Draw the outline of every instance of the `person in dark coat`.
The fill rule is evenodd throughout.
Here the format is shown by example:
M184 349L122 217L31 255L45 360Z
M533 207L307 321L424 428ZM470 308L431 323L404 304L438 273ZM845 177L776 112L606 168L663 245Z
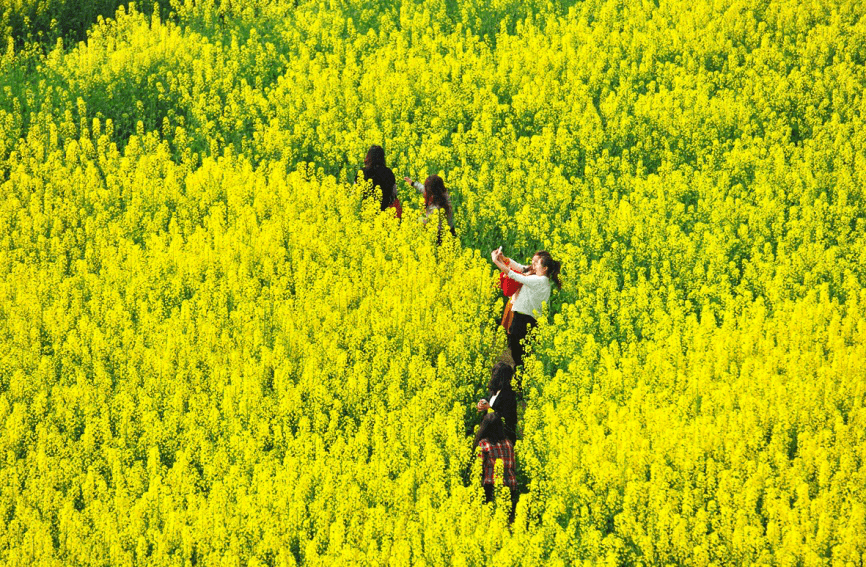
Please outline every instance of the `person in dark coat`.
M499 362L493 367L488 387L489 394L488 398L479 400L476 407L479 412L484 412L492 409L502 419L506 437L514 444L517 439L517 398L511 383L514 372L513 368L505 362Z
M391 169L386 166L384 149L380 146L374 145L369 148L364 160L363 176L365 181L372 181L373 194L368 196L379 199L381 212L391 207L395 208L397 218L401 218L402 208L397 193L396 179Z

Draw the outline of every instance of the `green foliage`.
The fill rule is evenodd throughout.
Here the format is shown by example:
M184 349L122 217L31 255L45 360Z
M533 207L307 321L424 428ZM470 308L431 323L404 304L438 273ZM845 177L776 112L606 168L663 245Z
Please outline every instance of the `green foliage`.
M57 38L63 38L73 43L84 39L87 31L98 19L113 16L119 6L125 6L129 0L17 0L5 2L0 7L0 27L4 38L10 39L19 46L30 41L53 43ZM156 10L168 15L170 0L154 0L137 4L148 15Z

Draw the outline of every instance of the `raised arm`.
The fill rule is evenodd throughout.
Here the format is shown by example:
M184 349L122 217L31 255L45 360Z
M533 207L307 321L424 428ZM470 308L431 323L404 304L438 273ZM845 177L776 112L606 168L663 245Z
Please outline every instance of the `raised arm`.
M491 258L493 262L502 272L507 274L510 270L507 264L507 259L502 252L500 247L499 249L493 250L491 254Z
M548 279L546 277L533 274L525 274L511 270L506 272L506 276L522 284L536 285L540 285L544 281Z
M509 267L511 269L522 273L526 271L527 266L521 264L509 258L505 258L506 263Z
M413 181L412 179L408 177L404 177L404 181L414 187L419 194L423 194L424 190L424 186L422 183Z
M518 271L521 273L526 270L526 266L518 263L512 259L506 257L502 252L501 247L491 252L491 258L495 265L503 272L507 274L511 271Z

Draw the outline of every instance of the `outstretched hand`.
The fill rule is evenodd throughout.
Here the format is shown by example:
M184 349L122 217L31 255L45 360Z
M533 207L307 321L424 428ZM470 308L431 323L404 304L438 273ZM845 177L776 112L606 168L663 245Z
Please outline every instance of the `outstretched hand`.
M409 177L404 177L404 181L409 184L413 184L413 180Z

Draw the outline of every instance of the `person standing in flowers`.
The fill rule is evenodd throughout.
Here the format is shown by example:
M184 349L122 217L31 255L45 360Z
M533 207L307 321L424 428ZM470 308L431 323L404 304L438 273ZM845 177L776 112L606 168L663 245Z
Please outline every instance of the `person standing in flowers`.
M442 236L443 220L442 216L444 215L449 227L452 236L456 236L453 218L453 211L450 196L442 178L437 175L430 175L426 179L423 185L418 182L414 182L410 177L404 177L405 181L416 189L416 191L424 197L425 215L422 221L426 224L431 216L438 211L437 244L441 244Z
M362 171L365 181L372 181L374 194L368 196L377 197L376 187L381 192L380 205L380 210L384 211L390 207L395 209L395 216L400 219L402 215L402 207L397 195L397 188L396 179L391 169L386 166L384 149L377 145L372 145L368 150L364 160L364 167Z
M508 335L508 345L516 367L523 364L524 347L523 343L530 329L537 326L536 314L541 312L543 303L549 300L552 282L561 289L560 275L561 263L553 259L548 251L539 251L532 257L530 273L523 273L526 267L503 255L501 248L493 251L491 256L494 263L506 276L522 284L512 307L513 318Z
M475 437L474 446L478 458L482 459L482 485L485 495L485 502L493 502L495 497L494 484L495 460L501 460L503 464L503 485L510 487L512 507L509 520L513 519L518 496L514 462L514 452L513 443L506 437L501 418L496 412L486 414L480 425Z
M482 412L493 411L502 419L505 437L515 444L517 439L517 399L516 394L512 388L511 380L514 373L513 368L505 362L499 362L493 367L488 387L489 395L488 399L481 399L476 406L477 411Z

